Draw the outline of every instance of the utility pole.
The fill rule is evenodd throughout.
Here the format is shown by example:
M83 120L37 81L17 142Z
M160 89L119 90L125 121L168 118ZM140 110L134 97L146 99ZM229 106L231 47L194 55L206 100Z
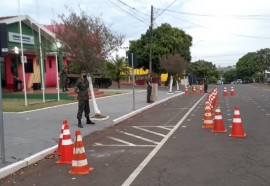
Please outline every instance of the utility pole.
M153 72L152 71L152 50L153 36L153 5L151 5L151 14L150 29L150 47L149 62L149 73Z

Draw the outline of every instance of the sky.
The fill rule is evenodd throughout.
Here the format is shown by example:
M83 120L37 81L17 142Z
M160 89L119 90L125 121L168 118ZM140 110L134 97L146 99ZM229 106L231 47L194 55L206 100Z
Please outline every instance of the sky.
M270 48L270 0L74 0L48 0L44 1L38 0L11 0L7 1L1 0L1 6L0 17L18 15L19 13L19 3L21 15L28 15L42 24L51 24L52 20L61 21L57 18L59 14L68 14L66 7L70 8L79 13L82 9L90 16L100 17L112 30L125 36L125 42L120 48L117 53L121 56L125 56L125 51L129 45L129 40L135 40L140 38L141 34L144 34L150 25L151 6L154 6L154 29L164 23L168 23L172 26L182 30L193 38L193 45L190 49L192 58L192 62L199 60L203 60L211 62L218 67L234 66L240 58L249 52L255 52L264 48Z

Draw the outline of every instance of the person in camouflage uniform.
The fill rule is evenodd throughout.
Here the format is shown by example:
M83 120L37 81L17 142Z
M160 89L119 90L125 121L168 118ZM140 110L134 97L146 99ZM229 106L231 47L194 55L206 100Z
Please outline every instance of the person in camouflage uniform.
M78 110L77 115L78 123L78 127L83 128L81 121L83 113L84 112L86 120L86 124L96 124L90 120L89 116L90 112L89 99L89 94L90 92L89 87L89 83L87 79L87 75L84 71L83 73L82 71L81 76L77 81L74 87L75 88L75 92L79 95L77 96L78 102Z
M147 89L147 103L153 103L152 99L151 101L152 86L152 76L150 73L146 79Z
M64 67L61 73L60 74L60 85L62 88L62 90L63 92L68 91L67 87L69 79L68 80L67 67Z

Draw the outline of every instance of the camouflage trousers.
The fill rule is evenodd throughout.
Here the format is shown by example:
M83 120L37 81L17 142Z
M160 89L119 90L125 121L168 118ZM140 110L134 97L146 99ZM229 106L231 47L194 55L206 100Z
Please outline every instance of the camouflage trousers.
M90 116L89 115L90 111L89 100L78 100L78 106L77 119L82 119L83 111L84 113L86 118Z

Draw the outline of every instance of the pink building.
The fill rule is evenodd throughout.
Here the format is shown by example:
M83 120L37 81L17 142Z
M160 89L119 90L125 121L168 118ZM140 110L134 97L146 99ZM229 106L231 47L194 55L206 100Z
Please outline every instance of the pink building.
M0 54L1 76L2 86L8 89L13 89L14 82L13 75L17 75L20 80L23 80L23 66L22 62L24 62L25 71L25 75L26 85L27 89L39 89L41 85L42 81L42 69L40 57L39 32L39 25L40 27L41 43L43 63L44 81L45 87L55 87L57 84L57 73L62 71L63 66L67 65L67 58L60 53L57 53L58 68L56 61L56 50L55 37L54 33L45 27L40 25L34 20L30 16L24 15L26 16L21 16L22 30L23 51L24 55L23 60L21 60L21 40L20 33L19 20L20 20L18 16L4 17L0 17Z

